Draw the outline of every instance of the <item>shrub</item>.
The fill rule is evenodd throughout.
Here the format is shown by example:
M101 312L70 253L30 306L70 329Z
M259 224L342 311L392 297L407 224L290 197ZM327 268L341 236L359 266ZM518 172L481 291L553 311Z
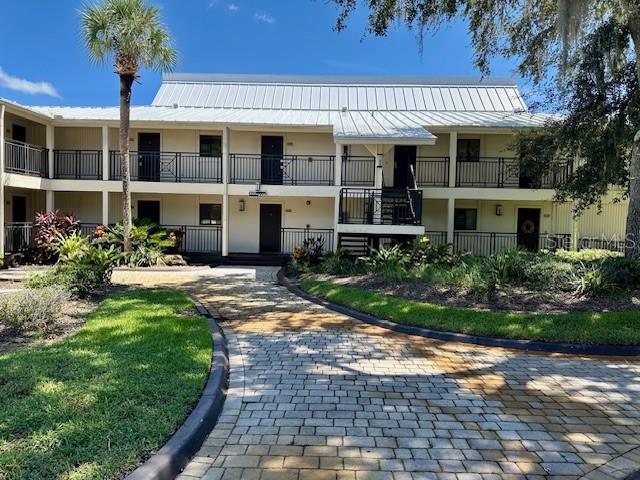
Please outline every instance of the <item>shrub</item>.
M136 246L130 254L124 256L128 265L132 267L166 266L164 259L165 255L163 251L156 247L141 244Z
M57 234L55 239L50 243L50 249L56 253L58 260L64 262L77 261L83 258L87 253L90 248L89 238L76 232L72 232L69 236L65 236L60 233Z
M296 266L303 267L308 265L310 256L308 248L304 246L296 246L292 253L292 257L293 261Z
M584 249L579 251L557 250L554 254L563 260L574 263L587 262L593 262L607 259L624 257L623 253L619 252L601 249Z
M495 274L497 282L504 285L509 284L517 284L522 283L525 279L526 264L531 263L530 254L522 250L512 249L514 250L505 250L498 253L490 258L488 263L494 272L486 272Z
M51 249L52 244L57 241L60 236L66 237L79 230L79 223L77 218L72 215L64 215L57 210L52 212L41 212L36 214L34 223L35 235L35 241L37 248L35 261L39 263L45 263L55 261L55 252Z
M121 263L136 267L146 266L165 265L164 259L165 252L169 250L175 250L178 241L182 242L182 234L178 230L170 232L152 223L134 223L131 234L133 249L131 253L123 254L120 259ZM108 228L104 234L97 240L99 245L107 245L123 253L124 245L124 228L122 224L117 224Z
M315 265L318 264L324 253L325 239L319 236L320 237L312 237L306 238L303 242L303 248L307 249L308 255L308 260L311 265Z
M573 276L571 283L574 286L576 295L583 295L596 296L608 294L615 290L616 286L607 276L606 270L602 268L602 263L594 263L588 264L584 263L580 263Z
M360 262L356 262L349 254L348 250L339 247L334 253L330 253L324 256L316 270L320 273L331 275L358 275L364 273L366 267Z
M453 264L455 261L455 256L450 253L450 245L436 245L427 236L422 236L411 243L409 247L408 252L411 262L416 266L431 264Z
M374 249L369 257L362 257L360 260L367 268L371 272L379 274L384 277L396 279L407 275L408 271L407 268L410 262L410 259L407 253L406 254L398 244L391 247L385 247L383 246L378 249Z
M102 267L94 264L66 263L59 263L49 271L32 277L27 281L27 286L32 289L40 289L48 287L58 287L66 290L76 297L84 297L101 287L110 280L110 270L106 270Z
M17 292L0 296L0 321L11 328L20 331L26 331L36 329L41 331L46 335L50 335L66 311L65 304L69 299L69 293L59 288L51 287L45 287L37 290Z

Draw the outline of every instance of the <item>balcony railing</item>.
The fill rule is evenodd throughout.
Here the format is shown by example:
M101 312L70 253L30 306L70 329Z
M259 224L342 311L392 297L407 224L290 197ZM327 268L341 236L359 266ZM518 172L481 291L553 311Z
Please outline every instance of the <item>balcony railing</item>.
M177 248L180 253L193 253L219 255L222 251L222 225L216 225L193 226L187 225L162 225L161 228L172 230L178 232L178 241Z
M5 253L15 253L23 251L34 245L34 227L32 222L10 222L5 224Z
M341 174L343 186L361 186L365 187L369 186L373 187L375 184L375 158L372 156L344 156L342 159L342 172Z
M571 234L533 234L511 233L485 232L474 232L458 231L454 233L454 251L460 253L471 253L477 255L490 255L498 253L502 251L520 248L534 252L544 249L553 251L559 249L569 249L571 246Z
M9 173L15 173L44 178L48 178L49 174L48 159L48 149L13 140L6 140L4 145L5 151L5 171Z
M132 181L189 183L222 183L222 162L221 157L216 157L201 155L197 153L173 152L135 152L130 152L130 177ZM121 180L121 154L117 151L111 151L109 160L110 180Z
M315 186L334 185L335 174L334 169L335 157L322 155L290 155L230 154L230 182L237 184L293 185Z
M537 189L550 189L565 181L572 172L572 164L567 164L559 166L539 177L533 177L522 171L520 163L516 158L488 158L484 157L476 161L463 161L459 158L456 167L456 186L461 187L488 188L514 188Z
M445 187L449 186L449 157L419 157L416 159L415 174L416 183L418 187L426 187L430 186L439 187Z
M53 178L60 179L102 180L102 150L54 150L54 173Z
M302 246L303 242L308 239L315 239L319 238L324 240L324 247L323 252L325 253L333 251L333 243L334 229L294 228L281 228L281 253L291 254L296 246Z
M392 189L342 188L340 194L340 212L339 223L346 224L398 225L421 225L422 200L422 191L410 189Z
M435 245L447 245L447 231L426 231L425 236Z

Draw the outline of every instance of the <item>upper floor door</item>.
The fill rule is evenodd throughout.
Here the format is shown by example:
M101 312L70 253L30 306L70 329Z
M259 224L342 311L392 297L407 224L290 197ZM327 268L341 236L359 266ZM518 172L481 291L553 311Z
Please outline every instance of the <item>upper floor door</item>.
M278 185L283 184L283 165L282 167L284 148L284 138L281 136L262 136L261 145L261 183L265 184Z
M159 181L160 177L160 133L141 133L138 134L138 159L137 168L138 166L137 178L142 181ZM131 176L135 178L137 172L133 171Z
M417 153L417 146L403 145L401 146L395 146L394 157L394 188L414 188L411 169L415 172Z

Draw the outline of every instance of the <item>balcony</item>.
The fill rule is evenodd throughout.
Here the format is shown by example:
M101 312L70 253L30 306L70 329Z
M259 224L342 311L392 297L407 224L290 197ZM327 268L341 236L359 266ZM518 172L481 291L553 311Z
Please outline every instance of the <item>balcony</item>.
M335 184L335 157L322 155L292 155L230 154L230 183L237 184L289 185L316 186L330 186Z
M505 188L538 189L553 189L559 184L565 181L572 172L572 164L562 165L539 177L532 177L521 171L520 161L515 158L493 158L483 157L476 161L463 161L459 158L456 164L456 186L474 188Z
M342 159L342 171L341 175L342 179L342 186L352 186L371 187L375 186L375 158L372 156L344 156Z
M131 181L154 182L195 183L222 183L222 158L202 155L196 153L174 152L140 152L132 151L130 155L130 177ZM117 151L111 151L109 161L109 179L114 180L121 180L121 153Z
M89 180L102 180L102 159L103 155L101 150L54 150L54 166L53 179L60 179Z
M449 187L449 169L450 159L447 157L416 157L415 175L415 179L417 187Z
M422 191L413 189L399 189L387 188L379 189L357 188L342 188L340 194L339 223L344 224L371 225L421 225L422 199Z
M281 228L281 253L289 254L293 253L294 248L303 244L306 239L321 239L324 243L323 253L333 252L333 245L334 229L328 229L294 228Z
M458 253L469 253L486 256L498 253L505 250L510 250L519 248L534 252L544 249L553 251L559 249L571 249L571 234L535 234L461 231L456 231L454 234L454 251Z
M48 178L49 174L48 161L48 149L14 140L6 140L4 145L5 151L5 172L10 173L14 173L43 178Z

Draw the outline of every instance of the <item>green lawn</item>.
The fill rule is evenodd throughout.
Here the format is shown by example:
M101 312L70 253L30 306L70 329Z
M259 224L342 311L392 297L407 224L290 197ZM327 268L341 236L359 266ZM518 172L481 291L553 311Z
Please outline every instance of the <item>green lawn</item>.
M195 314L193 303L184 293L156 290L128 292L114 295L104 300L76 335L46 348L28 348L0 355L0 479L95 479L120 478L123 473L137 466L140 460L162 445L184 420L199 397L208 374L211 358L211 338L207 320Z
M498 312L479 312L458 308L452 308L413 301L340 285L325 281L305 280L302 286L307 292L335 303L384 319L397 323L418 326L436 330L492 337L548 341L557 341L581 344L601 344L634 345L640 344L640 312L583 313L554 315L550 314L522 314Z

